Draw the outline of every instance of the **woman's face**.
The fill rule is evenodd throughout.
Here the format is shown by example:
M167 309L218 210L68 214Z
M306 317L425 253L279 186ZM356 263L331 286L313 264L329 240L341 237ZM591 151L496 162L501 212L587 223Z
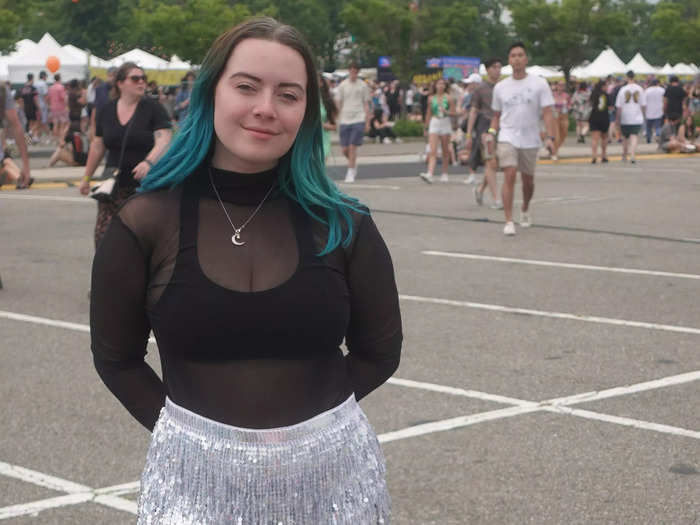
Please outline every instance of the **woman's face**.
M117 82L121 95L121 96L128 95L134 97L138 97L143 96L146 88L146 78L142 69L138 68L132 68L127 73L125 80Z
M293 144L304 117L306 106L307 73L303 57L296 51L280 43L261 39L248 38L239 43L233 51L226 64L215 89L214 110L214 126L216 141L213 163L216 167L245 173L251 173L273 168Z
M436 93L440 94L444 93L446 88L446 84L444 80L438 80L435 87L436 89Z

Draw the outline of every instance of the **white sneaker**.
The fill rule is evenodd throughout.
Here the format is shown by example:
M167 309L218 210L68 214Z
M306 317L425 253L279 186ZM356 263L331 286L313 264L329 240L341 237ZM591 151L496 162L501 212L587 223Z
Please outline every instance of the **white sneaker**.
M532 224L532 217L530 212L529 211L527 212L521 211L520 220L520 226L524 228L529 228Z
M400 137L396 137L398 138L394 139L394 143L398 144L402 144L403 142L403 141Z
M503 204L499 201L497 201L492 204L491 204L490 208L494 210L502 210L503 208Z
M503 230L504 235L509 236L514 236L516 232L514 224L511 220L511 222L506 222L506 223Z
M477 186L473 186L473 192L476 203L480 206L484 205L483 204L483 192L479 191Z
M383 143L386 144L392 144L392 140L388 137L386 137L383 139Z
M558 155L554 154L550 156L550 160L554 161L558 161L559 160Z
M355 175L352 173L348 171L346 174L344 181L346 183L354 183L355 179Z
M419 174L419 177L424 181L429 184L433 183L434 178L432 174L423 172Z
M440 182L446 183L450 181L449 180L448 174L443 173L440 177Z
M476 184L476 179L473 174L469 174L469 175L466 180L465 178L464 184Z

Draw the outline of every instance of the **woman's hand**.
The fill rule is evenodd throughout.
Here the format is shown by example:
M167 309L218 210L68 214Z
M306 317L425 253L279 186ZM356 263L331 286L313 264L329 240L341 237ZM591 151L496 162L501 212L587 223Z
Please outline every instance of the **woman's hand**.
M141 181L147 174L150 169L150 165L145 161L141 161L132 171L133 175L136 180Z
M90 190L90 181L87 179L83 179L80 185L79 190L82 195L88 195Z

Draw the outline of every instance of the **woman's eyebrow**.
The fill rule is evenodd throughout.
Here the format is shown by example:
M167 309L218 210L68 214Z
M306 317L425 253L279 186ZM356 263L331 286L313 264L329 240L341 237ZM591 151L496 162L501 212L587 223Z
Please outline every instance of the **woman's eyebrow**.
M251 74L246 72L235 72L228 77L231 79L235 77L240 76L247 78L258 83L262 83L262 79ZM282 82L277 86L282 87L293 87L297 88L302 91L305 89L299 83L293 82Z

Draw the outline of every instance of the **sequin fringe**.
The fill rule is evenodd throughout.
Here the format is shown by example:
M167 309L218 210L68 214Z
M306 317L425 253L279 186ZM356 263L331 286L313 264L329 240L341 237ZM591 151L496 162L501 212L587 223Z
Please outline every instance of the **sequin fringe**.
M141 482L138 525L369 525L389 523L390 499L386 488L384 459L376 435L352 395L347 401L337 407L296 425L272 429L246 429L230 426L202 417L167 400L155 427Z

